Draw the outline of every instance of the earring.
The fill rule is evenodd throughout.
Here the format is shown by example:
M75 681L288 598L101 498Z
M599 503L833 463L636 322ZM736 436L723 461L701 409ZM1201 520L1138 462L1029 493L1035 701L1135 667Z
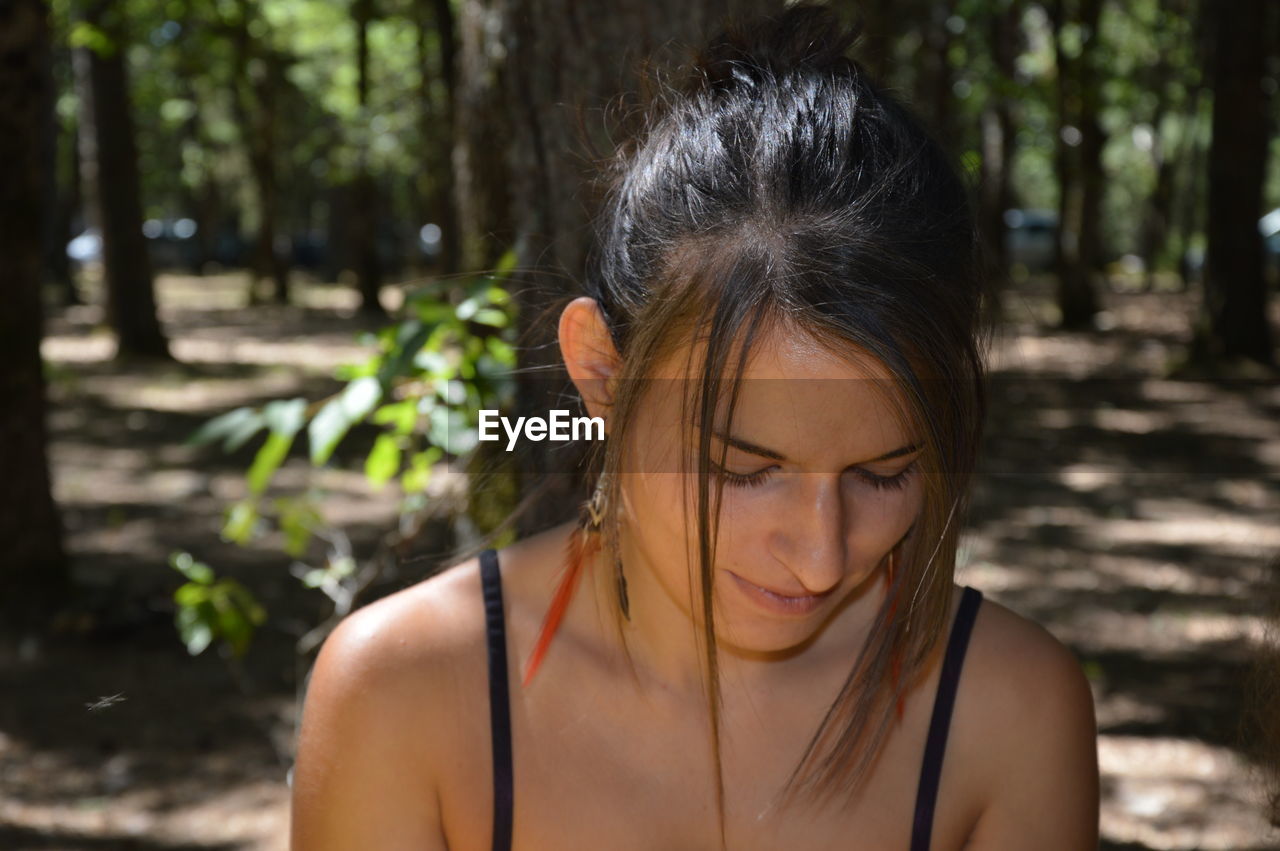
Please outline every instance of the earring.
M587 520L586 531L592 533L599 533L607 510L607 488L609 481L608 474L602 474L590 499L585 506ZM629 602L626 580L621 559L615 555L614 565L615 579L621 610L625 618L629 621Z
M603 521L607 512L607 477L602 475L590 499L582 504L578 523L570 534L566 549L565 568L543 622L533 649L525 665L523 683L527 687L538 669L571 599L584 565L601 547ZM630 620L625 578L623 574L621 561L618 557L615 561L616 578L622 612Z
M885 573L886 593L892 595L887 618L891 622L896 613L900 596L900 589L894 590L894 579L898 564L898 556L899 546L890 551L888 564ZM890 665L894 692L899 692L901 676L901 657L900 648L896 648L891 655ZM899 693L896 703L896 716L901 722L904 712L905 694Z

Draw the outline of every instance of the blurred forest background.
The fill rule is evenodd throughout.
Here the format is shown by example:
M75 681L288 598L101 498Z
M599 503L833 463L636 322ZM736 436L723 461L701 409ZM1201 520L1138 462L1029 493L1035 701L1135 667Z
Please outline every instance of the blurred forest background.
M353 608L421 579L496 523L536 483L545 495L519 523L521 533L567 517L582 489L573 476L531 476L536 458L501 467L475 450L475 409L545 410L555 344L538 311L575 288L589 244L596 160L636 128L637 61L677 62L728 13L768 10L778 2L711 0L0 0L0 545L0 848L275 849L286 847L289 766L303 679L327 630ZM956 578L1045 625L1078 653L1094 686L1099 715L1105 849L1280 848L1267 822L1257 750L1268 741L1249 722L1248 671L1267 652L1280 549L1280 393L1275 352L1280 319L1279 2L1257 0L834 0L866 28L856 56L914 106L969 175L999 297L989 437Z

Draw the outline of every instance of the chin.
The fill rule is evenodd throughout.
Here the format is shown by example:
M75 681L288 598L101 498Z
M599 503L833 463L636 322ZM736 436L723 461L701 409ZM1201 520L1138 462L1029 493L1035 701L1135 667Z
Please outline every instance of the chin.
M786 654L799 648L813 638L825 620L820 612L804 620L786 620L770 619L754 613L737 610L730 613L721 608L717 613L717 643L725 648L745 654L764 655Z

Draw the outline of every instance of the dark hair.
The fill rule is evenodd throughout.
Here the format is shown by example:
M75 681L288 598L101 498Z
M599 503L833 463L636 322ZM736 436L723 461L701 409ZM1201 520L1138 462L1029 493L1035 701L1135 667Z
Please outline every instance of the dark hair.
M586 293L599 303L623 363L610 416L613 429L598 465L604 473L617 473L633 413L645 398L644 379L672 352L696 338L706 346L686 400L696 422L700 607L723 839L723 788L719 763L719 688L711 592L722 479L711 477L711 430L722 409L731 424L745 361L754 341L771 327L810 336L841 357L876 361L891 375L894 405L925 446L918 462L925 494L921 515L901 543L900 567L845 684L786 785L786 792L853 793L883 743L895 703L908 690L941 636L949 614L956 546L985 413L983 296L978 241L967 189L953 162L913 115L846 54L859 35L826 6L801 3L768 16L731 24L696 53L685 77L659 86L644 108L642 130L621 146L603 171L606 190L586 275ZM617 554L617 515L605 522L606 551ZM609 506L619 506L619 475L609 475ZM897 661L902 665L902 682L888 676Z

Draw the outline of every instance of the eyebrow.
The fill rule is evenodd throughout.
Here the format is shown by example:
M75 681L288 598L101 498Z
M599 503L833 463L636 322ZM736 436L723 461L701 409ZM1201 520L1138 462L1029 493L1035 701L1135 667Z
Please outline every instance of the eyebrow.
M783 461L787 460L782 454L770 449L763 447L721 432L715 431L714 435L726 443L740 450L774 460ZM874 463L888 460L909 454L921 448L921 444L913 444L897 448L875 458L860 463Z

